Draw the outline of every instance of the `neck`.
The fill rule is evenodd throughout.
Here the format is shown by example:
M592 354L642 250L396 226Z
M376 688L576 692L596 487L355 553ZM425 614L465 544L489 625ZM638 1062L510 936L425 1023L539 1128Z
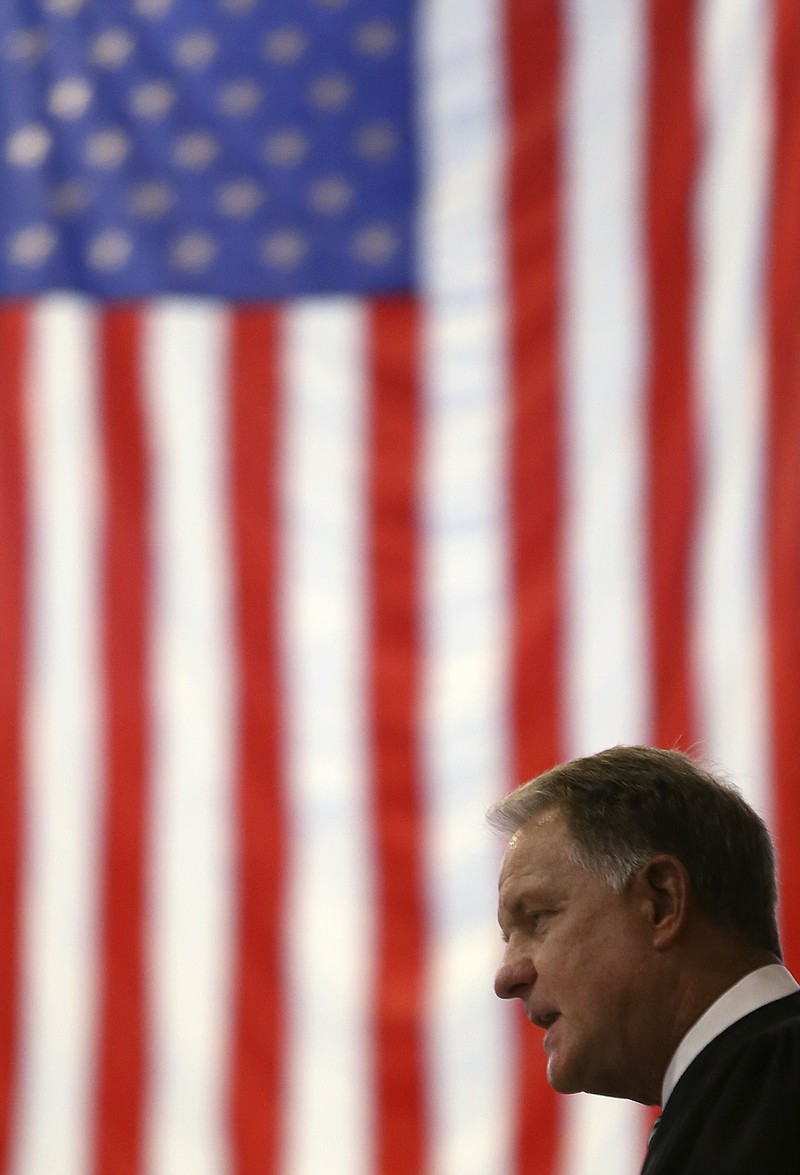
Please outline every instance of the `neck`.
M673 986L667 1001L671 1011L662 1040L652 1054L654 1062L645 1098L640 1099L651 1105L660 1104L663 1081L672 1057L686 1034L709 1008L727 991L747 975L763 966L781 963L780 959L769 951L750 948L726 939L711 950L709 943L691 959L684 959L683 964L672 977Z

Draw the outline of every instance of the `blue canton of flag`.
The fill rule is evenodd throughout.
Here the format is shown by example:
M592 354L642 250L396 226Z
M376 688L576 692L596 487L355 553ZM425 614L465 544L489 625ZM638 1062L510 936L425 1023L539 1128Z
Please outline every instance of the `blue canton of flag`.
M411 6L407 0L273 0L268 7L253 0L46 0L3 5L0 20L2 76L0 185L0 293L15 296L68 288L112 299L178 293L245 299L277 298L314 293L396 291L412 286L415 154L411 83Z

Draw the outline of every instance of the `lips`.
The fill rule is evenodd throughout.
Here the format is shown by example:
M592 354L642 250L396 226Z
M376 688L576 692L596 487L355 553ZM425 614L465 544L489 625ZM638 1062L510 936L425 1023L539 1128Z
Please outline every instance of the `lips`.
M542 1008L526 1008L526 1014L531 1023L542 1029L547 1030L551 1027L560 1016L560 1012L556 1009Z
M549 1056L554 1027L560 1019L560 1015L556 1014L552 1019L547 1027L542 1045Z

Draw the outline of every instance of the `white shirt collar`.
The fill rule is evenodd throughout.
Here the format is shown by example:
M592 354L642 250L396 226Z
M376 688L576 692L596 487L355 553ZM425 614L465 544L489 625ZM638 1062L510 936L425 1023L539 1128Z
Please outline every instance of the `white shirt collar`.
M750 973L731 987L710 1006L688 1031L680 1043L667 1069L663 1083L661 1104L663 1109L676 1084L691 1063L710 1042L727 1028L746 1015L767 1004L799 990L799 986L787 969L778 964L772 964L760 968Z

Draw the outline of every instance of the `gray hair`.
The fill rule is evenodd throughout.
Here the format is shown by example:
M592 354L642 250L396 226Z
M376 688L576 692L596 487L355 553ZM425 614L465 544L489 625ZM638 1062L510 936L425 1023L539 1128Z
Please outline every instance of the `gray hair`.
M492 828L511 836L533 817L554 808L564 816L570 835L574 862L619 892L644 864L656 853L670 853L686 867L697 903L714 922L751 944L782 957L776 916L777 898L774 851L766 826L733 785L680 752L640 746L619 746L562 764L525 783L494 804L486 816Z

